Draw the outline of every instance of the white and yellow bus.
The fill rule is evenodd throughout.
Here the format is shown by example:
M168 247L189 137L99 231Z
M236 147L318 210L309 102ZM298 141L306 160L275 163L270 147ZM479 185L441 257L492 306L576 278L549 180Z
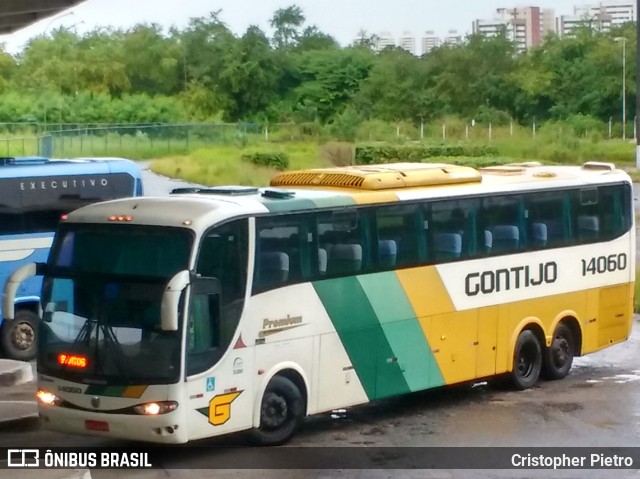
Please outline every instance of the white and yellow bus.
M86 206L70 214L58 229L48 263L19 269L11 280L14 285L36 271L44 274L42 322L38 358L40 416L46 429L172 444L249 429L260 444L281 444L292 435L305 416L421 390L506 374L518 390L533 386L540 376L554 380L568 375L574 358L628 339L632 323L635 269L635 231L630 178L612 164L591 162L575 167L516 164L482 170L443 164L390 164L285 172L274 178L270 188L228 187L183 190L165 198L133 198ZM13 304L9 293L5 298L6 315Z

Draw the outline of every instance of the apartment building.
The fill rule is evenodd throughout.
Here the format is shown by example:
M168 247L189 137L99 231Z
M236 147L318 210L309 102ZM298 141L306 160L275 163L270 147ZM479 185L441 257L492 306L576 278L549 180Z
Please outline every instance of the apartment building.
M443 43L447 45L457 45L462 43L464 38L462 34L461 34L456 30L449 30L443 40Z
M426 31L424 35L421 40L422 54L427 54L442 44L442 39L438 36L437 36L433 30L429 30L431 31Z
M620 26L626 23L635 21L636 17L636 5L634 1L630 0L625 1L615 0L607 0L592 4L574 6L573 15L564 15L557 18L557 29L558 35L562 37L571 36L576 28L586 26L601 31L608 31L613 27Z
M377 35L376 39L375 50L380 51L387 47L396 47L396 41L394 37L390 33L385 31Z
M547 34L555 31L555 12L551 9L542 9L538 7L518 7L514 8L498 8L493 18L488 20L478 19L473 22L473 33L489 36L495 36L503 33L514 42L517 52L523 52L541 43Z
M417 53L416 46L416 38L410 31L405 31L402 35L399 40L398 46L399 46L414 55L418 54Z

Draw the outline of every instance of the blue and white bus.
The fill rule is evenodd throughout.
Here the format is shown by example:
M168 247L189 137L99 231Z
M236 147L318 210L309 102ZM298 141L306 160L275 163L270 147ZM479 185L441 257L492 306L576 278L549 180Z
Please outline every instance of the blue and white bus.
M133 161L117 158L50 159L39 157L27 157L19 158L5 157L0 159L0 284L4 285L9 275L22 265L36 261L46 261L57 224L62 216L84 205L105 200L142 195L143 191L141 171ZM27 360L35 358L38 313L40 301L41 277L32 277L21 283L16 291L15 308L15 319L4 321L0 313L0 342L4 356L14 359Z

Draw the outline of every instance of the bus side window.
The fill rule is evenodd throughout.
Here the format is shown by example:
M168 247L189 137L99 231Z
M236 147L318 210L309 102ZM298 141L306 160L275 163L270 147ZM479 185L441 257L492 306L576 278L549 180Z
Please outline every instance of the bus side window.
M419 264L424 260L420 252L425 250L425 239L424 220L418 221L419 214L418 205L395 205L375 208L375 226L377 238L377 251L375 257L375 269L392 269L396 267L411 266Z
M220 283L219 301L220 305L220 314L216 324L212 328L216 330L218 335L218 345L223 352L228 347L235 333L243 309L247 280L248 246L248 223L246 219L231 222L214 228L206 235L201 244L195 271L199 276L217 279ZM205 304L195 304L195 308L205 308Z
M519 196L511 197L498 197L484 198L481 210L479 212L478 224L482 226L479 236L481 243L481 250L492 253L507 253L519 251L526 243L523 225L524 216L522 209L522 202Z
M631 226L630 195L630 188L626 185L612 185L610 186L603 186L598 188L599 198L597 212L599 218L600 236L600 240L608 240L616 238L627 232Z
M576 243L586 243L595 242L600 239L600 226L601 222L600 213L600 206L599 189L596 187L588 187L572 192L573 205L572 230L574 233L573 238Z
M225 348L221 337L219 295L193 293L190 307L187 330L187 376L203 372L215 363L222 355Z
M318 266L311 267L312 262L319 264L316 246L315 255L311 245L316 241L313 234L308 230L308 215L295 215L293 216L259 217L256 221L257 245L256 243L253 289L254 294L287 284L296 283L309 278L313 271L317 270Z
M462 200L451 200L431 203L431 213L429 225L430 244L430 258L436 262L453 260L475 256L478 252L480 239L475 224L475 212L477 208L476 200L466 199ZM481 242L485 242L484 235Z
M538 192L530 193L527 197L528 227L529 227L530 249L540 249L558 246L564 244L565 233L564 232L564 192Z
M326 251L326 276L340 276L356 274L370 271L377 268L377 262L372 261L372 242L369 217L367 210L349 210L334 212L320 213L316 218L316 223L318 239L318 249ZM318 253L318 264L322 266L324 253Z

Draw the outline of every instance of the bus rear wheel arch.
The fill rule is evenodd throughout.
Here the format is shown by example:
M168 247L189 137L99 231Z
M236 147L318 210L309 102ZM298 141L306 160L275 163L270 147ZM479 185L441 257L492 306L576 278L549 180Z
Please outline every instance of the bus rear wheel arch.
M514 389L519 390L525 390L535 385L539 378L542 368L543 356L540 341L533 330L528 329L522 331L517 338L514 351L512 371L510 375L510 380Z
M280 374L273 377L268 384L262 398L260 408L260 426L253 429L250 433L251 440L258 445L274 445L283 444L291 438L301 424L305 414L305 400L300 388L294 381Z
M546 379L554 380L561 379L567 376L572 366L573 358L576 353L579 339L576 334L575 329L571 327L571 323L564 321L558 324L553 334L551 345L544 350L543 375Z
M34 359L36 355L37 343L37 329L39 320L38 316L34 311L27 309L20 309L16 311L15 317L12 321L4 320L0 329L0 342L5 356L11 359L26 361Z

